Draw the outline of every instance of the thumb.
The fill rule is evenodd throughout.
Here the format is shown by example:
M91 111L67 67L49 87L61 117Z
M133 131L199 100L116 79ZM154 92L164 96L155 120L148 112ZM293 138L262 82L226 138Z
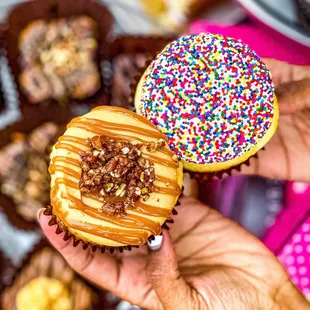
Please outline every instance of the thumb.
M291 114L306 108L310 106L310 79L305 79L298 81L293 81L288 83L282 84L276 89L276 94L279 101L280 114Z
M164 230L163 233L163 242L160 250L151 252L147 268L147 273L149 280L163 305L164 309L197 309L193 306L192 299L191 288L180 275L170 235L168 231Z

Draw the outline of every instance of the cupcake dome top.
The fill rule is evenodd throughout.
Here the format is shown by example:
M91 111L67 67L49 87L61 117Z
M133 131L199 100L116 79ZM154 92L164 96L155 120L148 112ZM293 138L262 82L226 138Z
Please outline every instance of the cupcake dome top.
M271 126L275 111L274 103L275 99L274 88L270 73L259 57L246 45L234 39L212 34L201 34L182 37L168 45L154 60L145 72L141 85L140 112L163 132L167 135L171 149L184 161L200 164L211 164L229 161L250 151L266 133Z

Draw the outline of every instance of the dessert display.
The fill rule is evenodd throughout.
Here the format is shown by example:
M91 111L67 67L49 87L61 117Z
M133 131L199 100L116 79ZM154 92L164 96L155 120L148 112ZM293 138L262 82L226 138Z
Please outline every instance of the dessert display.
M2 293L1 309L6 310L88 310L93 309L94 292L81 280L77 277L72 269L65 261L60 254L48 247L46 247L33 254L30 260L22 269L17 276L12 284Z
M101 87L100 76L95 60L97 52L97 24L92 18L85 16L77 16L75 17L54 19L49 21L45 20L37 20L29 24L21 33L19 37L20 63L22 70L19 78L22 88L25 92L30 102L35 104L50 99L54 99L58 101L64 101L68 98L80 100L92 96Z
M276 131L279 116L278 106L270 73L260 58L248 46L237 40L217 35L203 34L185 36L171 43L161 52L157 56L144 72L141 77L136 88L134 101L137 112L154 124L161 132L167 136L170 149L183 161L184 168L196 172L212 173L229 170L233 167L238 167L265 146Z
M33 131L28 137L20 134L15 134L15 140L0 151L0 190L1 194L11 198L14 204L14 208L17 214L22 217L26 222L36 222L36 215L38 210L45 207L49 204L50 178L48 171L49 153L49 147L57 140L59 133L59 127L52 123L46 123Z
M52 151L49 171L51 175L51 207L45 211L45 215L52 215L49 224L58 226L58 231L66 231L65 238L73 236L75 245L82 241L86 249L90 244L94 250L100 247L102 252L107 248L113 249L118 247L121 252L124 247L128 249L134 246L145 244L150 236L160 234L162 225L171 217L181 191L182 177L182 165L178 161L177 157L169 148L167 144L167 138L157 130L155 126L143 117L131 111L117 107L105 106L99 106L84 116L73 119L68 125L66 132L59 138Z

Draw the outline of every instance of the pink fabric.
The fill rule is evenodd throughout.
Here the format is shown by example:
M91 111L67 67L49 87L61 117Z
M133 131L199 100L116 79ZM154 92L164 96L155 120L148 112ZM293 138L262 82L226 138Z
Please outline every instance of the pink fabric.
M270 30L266 31L265 28L255 24L244 25L222 26L211 24L199 20L191 24L190 29L190 33L210 32L232 37L239 39L248 44L256 53L262 57L270 57L296 64L305 65L310 64L310 49L292 41Z
M310 186L299 183L288 183L287 188L286 207L266 234L263 241L278 257L286 267L293 281L306 296L310 301ZM274 58L291 63L302 65L310 65L310 49L291 41L272 31L267 32L265 28L256 24L228 26L221 26L209 24L203 21L196 21L190 27L190 33L208 32L221 34L239 39L248 44L256 53L262 57L269 57Z
M310 301L310 212L309 214L302 224L298 227L296 232L293 235L287 242L281 251L278 255L279 261L280 259L287 269L290 276L295 284L306 296Z

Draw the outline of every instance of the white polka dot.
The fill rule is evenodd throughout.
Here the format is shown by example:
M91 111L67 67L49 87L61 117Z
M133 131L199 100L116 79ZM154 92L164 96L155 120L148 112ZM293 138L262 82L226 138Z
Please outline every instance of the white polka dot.
M305 275L307 272L307 268L303 266L298 269L298 273L301 275Z
M292 266L288 267L288 273L292 276L296 275L297 271L296 267Z
M303 249L304 248L300 245L296 245L295 248L294 247L296 253L302 253ZM310 246L309 249L310 251Z
M303 277L302 279L301 277L300 284L303 286L307 286L309 283L309 279L305 277Z
M310 252L310 245L307 245L306 250L309 254Z
M300 242L302 238L301 239L301 234L296 234L298 235L294 235L293 240L294 243L299 243Z
M303 264L305 261L305 257L303 256L298 256L297 259L298 264Z
M292 245L286 245L284 248L283 253L286 254L291 254L293 249Z
M303 193L307 190L308 186L306 183L295 182L294 184L293 182L293 189L295 193L299 194Z
M305 234L303 238L305 242L309 242L310 244L310 234Z
M295 260L296 259L292 256L287 256L289 257L286 257L284 261L286 265L290 265L294 264Z
M292 282L296 285L300 284L299 283L299 278L297 277L292 277Z
M305 232L309 232L310 230L310 224L306 223L302 225L302 231Z

